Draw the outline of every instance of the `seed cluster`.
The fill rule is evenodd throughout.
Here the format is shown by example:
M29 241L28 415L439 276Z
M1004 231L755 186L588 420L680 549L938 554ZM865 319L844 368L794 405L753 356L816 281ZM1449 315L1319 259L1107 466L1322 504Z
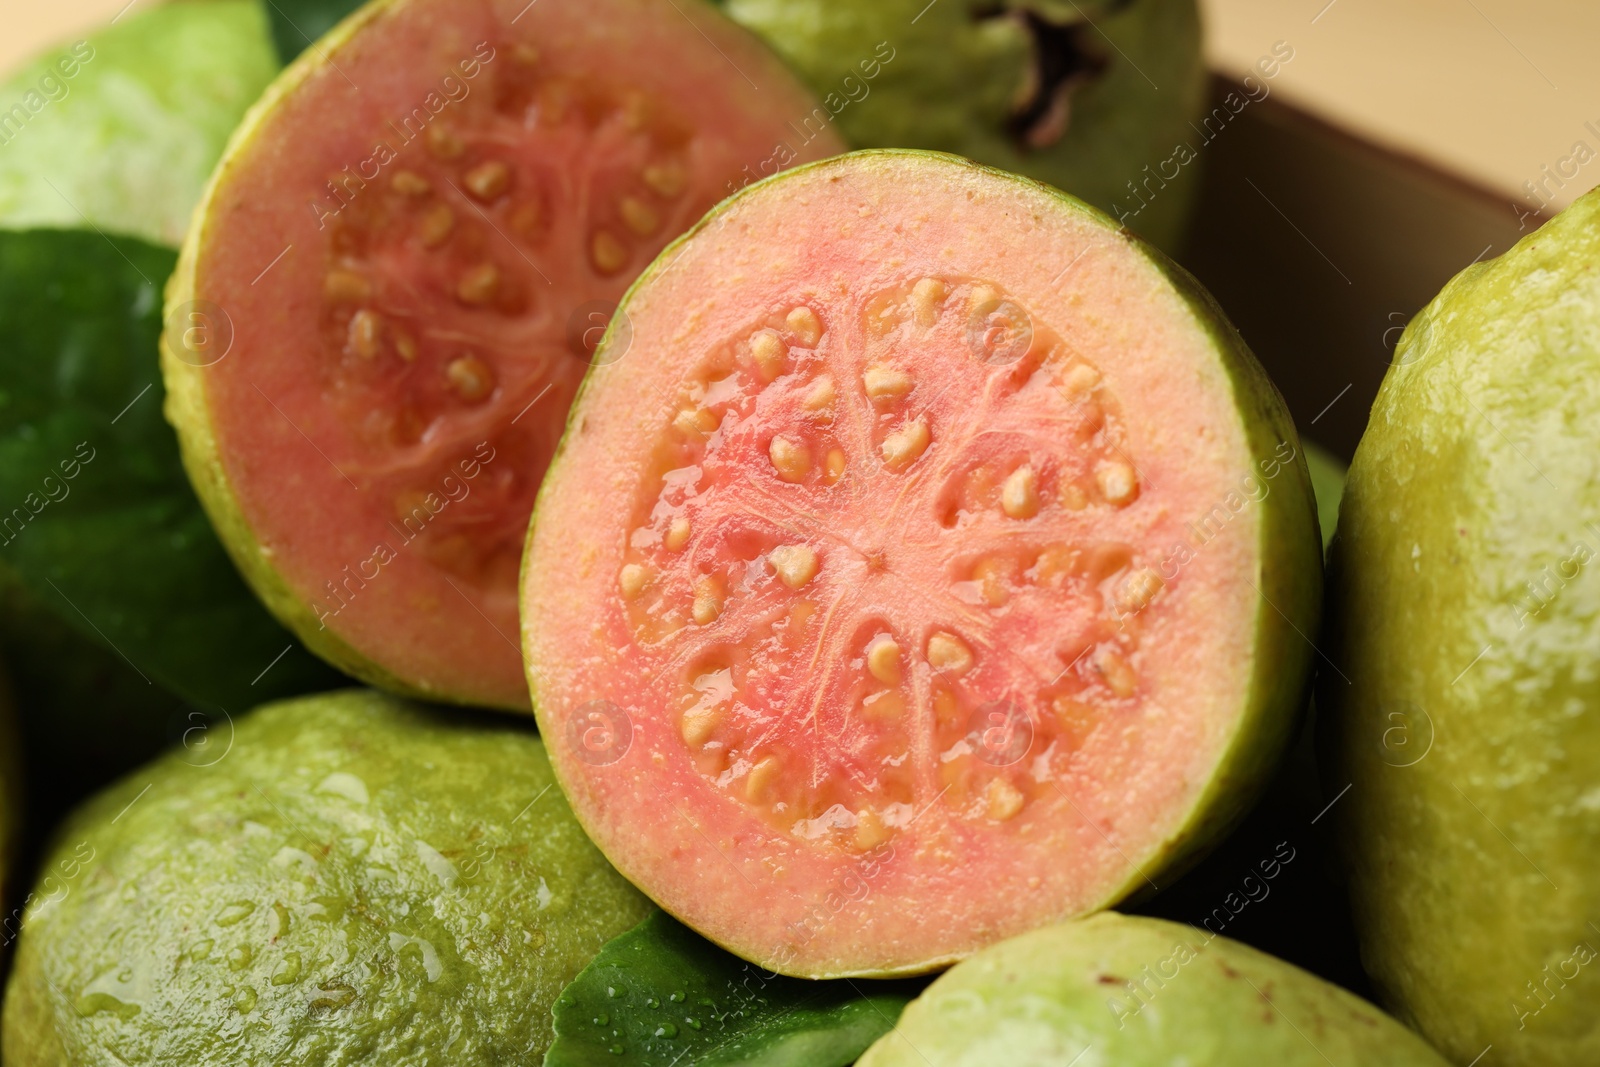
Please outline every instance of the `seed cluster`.
M566 318L583 301L617 297L624 282L703 206L693 200L690 164L693 133L661 106L628 87L568 77L527 44L498 40L499 62L483 68L474 94L442 112L401 146L373 180L356 183L347 174L329 175L340 210L324 218L322 329L324 394L370 459L353 461L349 469L379 471L364 480L395 501L393 520L408 532L426 525L419 545L436 562L468 581L512 581L533 496L553 448L560 422L535 416L512 425L536 398L549 411L565 410L585 367L571 350ZM509 459L472 487L480 496L471 506L416 511L455 462L486 441ZM585 177L575 188L556 178L561 172ZM552 169L551 160L575 156L565 170ZM573 262L589 268L571 277Z
M683 385L667 416L616 582L637 644L676 665L662 676L686 756L706 779L796 838L847 851L872 848L902 831L933 800L965 818L1011 824L1050 790L1039 776L1060 772L1103 723L1139 711L1139 639L1150 609L1167 589L1135 549L1141 480L1122 434L1118 401L1097 370L1037 322L1026 358L994 367L969 356L951 384L928 352L964 353L974 316L997 300L998 287L968 279L921 277L873 296L860 307L807 295L766 310L708 354ZM871 543L875 514L922 514L945 579L943 589L920 589L928 574L897 571L898 545ZM1042 668L1007 646L1008 626L1027 632L1061 622L1051 662ZM1026 762L983 724L1001 698L1031 739ZM876 591L920 606L909 614L874 608ZM946 384L963 389L942 406L937 393ZM909 524L890 522L891 538Z

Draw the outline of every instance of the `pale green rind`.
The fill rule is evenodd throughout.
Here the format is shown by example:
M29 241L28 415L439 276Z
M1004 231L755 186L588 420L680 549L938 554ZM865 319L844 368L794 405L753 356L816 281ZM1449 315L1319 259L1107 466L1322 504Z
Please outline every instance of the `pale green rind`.
M1174 922L1104 913L1078 922L1045 928L993 946L950 970L907 1008L895 1030L878 1041L859 1062L859 1067L1200 1067L1370 1067L1445 1067L1446 1061L1413 1034L1364 1001L1289 964L1237 942Z
M1122 899L1143 897L1172 882L1237 826L1262 793L1298 728L1308 689L1322 596L1322 559L1315 501L1307 468L1286 403L1219 306L1197 280L1153 246L1122 229L1122 236L1136 246L1173 283L1201 328L1209 334L1228 377L1253 458L1268 461L1285 441L1296 449L1260 503L1258 593L1255 660L1252 681L1232 739L1190 817L1151 863L1129 871L1127 881L1102 904L1108 908ZM953 163L1050 193L1064 210L1088 217L1111 231L1119 228L1104 212L1045 184L943 153L913 149L862 150L787 170L736 192L665 249L629 288L594 356L595 366L607 365L606 352L634 294L675 263L683 246L736 201L803 172L879 158L923 158L943 164ZM531 519L523 559L524 579L541 502L566 462L571 427L583 419L596 374L590 370L569 411L568 429L553 457ZM558 726L541 714L538 664L528 657L528 620L524 617L521 637L533 709L545 731ZM941 958L921 967L852 975L882 979L924 972L955 961Z
M469 703L450 694L421 689L369 660L332 631L324 627L311 606L293 590L277 571L246 519L225 473L204 391L206 369L180 357L167 335L162 336L162 372L167 391L165 414L178 433L185 468L207 514L234 563L268 610L315 654L351 676L388 691L434 701ZM398 0L378 0L357 11L284 70L249 112L233 135L203 195L166 292L166 313L170 329L174 310L196 299L195 272L200 249L207 239L210 206L227 185L236 156L257 136L257 131L276 106L326 63L328 55ZM504 710L527 712L527 706L505 705Z
M609 939L634 926L652 909L586 839L553 778L542 743L529 729L503 722L470 722L375 692L351 690L266 706L234 722L223 722L96 797L63 826L23 920L20 947L4 1008L4 1059L10 1067L110 1067L131 1062L163 1067L314 1063L322 1067L434 1062L469 1067L538 1061L551 1038L551 1007L561 991Z
M943 0L935 5L919 0L723 0L729 16L760 34L817 92L847 141L858 148L907 147L953 152L999 168L1047 181L1106 211L1137 212L1128 223L1153 242L1171 251L1178 245L1198 188L1198 162L1183 165L1176 181L1151 180L1148 208L1127 186L1141 184L1182 145L1197 140L1193 127L1206 102L1207 76L1201 53L1201 24L1195 0L1141 0L1128 4L1050 0ZM1035 11L1062 25L1094 24L1089 32L1107 59L1105 74L1073 90L1066 134L1048 147L1024 150L1006 125L1016 103L1028 93L1032 51L1029 31L1016 19L981 16L1002 9ZM805 116L795 116L794 125L803 132ZM893 57L884 64L881 43Z
M1320 682L1318 704L1326 716L1330 791L1353 782L1340 810L1363 960L1386 1002L1463 1064L1493 1044L1492 1063L1529 1066L1600 1062L1600 791L1596 787L1600 756L1600 588L1591 574L1600 545L1600 492L1595 463L1600 439L1600 192L1591 192L1499 258L1464 270L1407 326L1352 464L1330 563L1330 654L1342 670Z
M89 225L175 246L183 237L194 205L231 131L278 69L263 8L253 0L210 0L169 4L127 13L119 23L36 59L0 83L0 165L0 224L12 228ZM54 66L64 56L73 60L66 68Z

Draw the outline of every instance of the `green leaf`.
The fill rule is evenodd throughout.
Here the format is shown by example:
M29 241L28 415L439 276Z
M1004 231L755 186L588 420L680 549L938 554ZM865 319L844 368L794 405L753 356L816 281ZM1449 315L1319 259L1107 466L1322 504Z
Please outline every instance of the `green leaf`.
M283 62L287 64L351 13L363 5L361 0L264 0L268 9L274 43Z
M175 435L162 418L163 390L156 351L161 325L160 287L175 265L175 253L132 238L110 238L86 231L0 231L0 336L6 340L0 371L0 560L13 567L36 597L85 635L112 649L144 677L196 702L234 712L275 697L335 686L341 676L308 654L271 618L243 583L209 525L181 467Z
M0 83L0 224L8 228L89 226L172 244L181 241L193 208L230 134L278 70L262 5L252 0L210 0L135 7L116 22L77 42L45 52Z
M660 911L607 944L562 994L553 1010L556 1039L544 1061L545 1067L734 1067L846 1067L892 1026L923 983L862 980L811 981L773 975L717 947Z

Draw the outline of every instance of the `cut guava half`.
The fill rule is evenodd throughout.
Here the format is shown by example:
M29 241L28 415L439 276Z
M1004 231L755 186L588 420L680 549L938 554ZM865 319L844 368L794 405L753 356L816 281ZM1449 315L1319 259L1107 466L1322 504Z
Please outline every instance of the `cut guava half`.
M646 271L619 309L542 490L525 563L522 633L535 709L576 813L615 865L668 910L730 950L773 970L811 977L915 973L945 964L1001 938L1153 889L1241 817L1286 743L1301 705L1320 595L1320 547L1309 481L1284 404L1236 333L1190 277L1097 211L1052 188L939 153L872 150L801 168L732 197Z
M837 151L832 135L775 156L788 117L812 107L809 96L756 40L698 1L605 0L587 5L395 0L364 7L283 73L235 135L204 197L169 291L163 367L188 470L221 536L258 595L311 649L349 673L386 688L446 701L526 709L527 696L516 640L516 576L532 500L591 352L627 282L745 174Z

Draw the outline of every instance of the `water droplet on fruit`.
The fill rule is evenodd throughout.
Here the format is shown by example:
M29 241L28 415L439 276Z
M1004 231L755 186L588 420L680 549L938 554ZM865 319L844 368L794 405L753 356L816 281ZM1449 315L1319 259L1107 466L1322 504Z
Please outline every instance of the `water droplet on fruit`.
M692 1017L686 1017L686 1022L692 1029L697 1031L701 1030L703 1025L698 1018Z
M593 1024L597 1026L605 1026L609 1024L610 1019L608 1014L604 1013L600 1013L592 1019ZM616 995L613 989L608 988L608 995L614 996Z
M662 1038L672 1039L679 1035L679 1028L673 1022L665 1022L656 1031L654 1036Z

